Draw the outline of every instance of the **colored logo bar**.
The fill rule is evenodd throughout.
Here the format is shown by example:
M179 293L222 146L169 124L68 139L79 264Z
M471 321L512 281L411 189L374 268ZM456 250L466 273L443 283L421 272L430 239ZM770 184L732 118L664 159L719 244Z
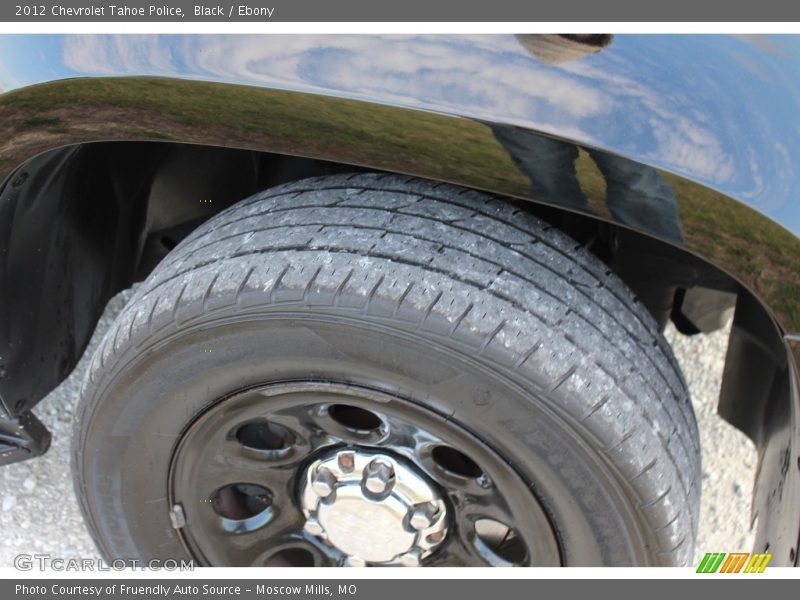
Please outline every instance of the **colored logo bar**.
M769 553L706 553L697 568L696 573L763 573L771 560L773 555Z

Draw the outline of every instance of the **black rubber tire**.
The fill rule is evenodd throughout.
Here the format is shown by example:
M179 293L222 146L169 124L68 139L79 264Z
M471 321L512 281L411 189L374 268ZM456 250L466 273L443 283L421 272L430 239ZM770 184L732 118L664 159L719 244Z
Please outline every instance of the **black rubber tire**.
M557 530L564 565L688 565L691 560L699 512L700 460L697 427L685 384L669 347L646 310L601 261L564 234L498 198L449 185L390 175L359 174L306 180L267 190L217 215L182 242L143 283L101 343L84 384L74 439L75 483L85 517L105 558L186 558L169 522L166 496L169 461L179 435L201 411L236 388L292 377L348 377L420 398L493 446L529 481Z

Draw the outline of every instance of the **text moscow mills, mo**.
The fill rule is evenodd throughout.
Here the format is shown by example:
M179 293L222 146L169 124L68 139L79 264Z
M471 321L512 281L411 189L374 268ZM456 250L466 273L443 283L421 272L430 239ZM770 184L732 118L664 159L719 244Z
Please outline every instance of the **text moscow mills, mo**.
M106 17L111 18L128 17L159 17L184 18L188 16L195 17L238 18L250 18L269 19L273 17L276 8L258 7L241 4L221 5L217 4L213 5L200 4L194 5L188 15L184 8L164 4L144 6L133 6L113 4L94 4L83 6L66 6L59 4L54 4L49 6L33 4L15 5L15 16L22 17L38 17L91 18Z

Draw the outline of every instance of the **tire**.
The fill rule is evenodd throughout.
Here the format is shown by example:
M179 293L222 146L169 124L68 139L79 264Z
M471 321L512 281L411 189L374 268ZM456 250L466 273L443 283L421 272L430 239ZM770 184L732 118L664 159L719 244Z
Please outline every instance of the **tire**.
M673 355L652 318L624 284L584 248L554 228L498 198L457 187L390 175L360 174L304 180L265 191L218 214L180 243L143 283L106 335L94 357L83 387L74 439L74 481L87 524L106 559L192 558L207 563L259 564L265 555L217 555L202 545L202 509L180 497L177 471L213 464L202 444L183 464L182 445L226 399L259 385L346 386L358 407L391 417L393 410L413 410L430 430L460 436L493 466L494 487L501 488L509 469L509 491L501 500L521 537L532 522L555 540L557 558L528 541L526 564L601 565L687 565L691 562L699 512L700 466L698 432L688 392ZM462 522L456 496L451 496L448 547L457 547L450 538L477 540L475 516ZM449 552L440 548L429 563L468 564L466 559L439 560ZM326 564L324 553L312 544L316 564ZM500 552L480 554L492 565ZM402 412L402 424L416 420Z

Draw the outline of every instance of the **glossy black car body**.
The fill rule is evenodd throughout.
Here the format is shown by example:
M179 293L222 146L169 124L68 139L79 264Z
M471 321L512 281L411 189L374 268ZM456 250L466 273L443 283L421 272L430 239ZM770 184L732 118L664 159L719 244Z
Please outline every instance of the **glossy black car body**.
M699 290L713 314L718 291L737 301L720 402L720 414L751 437L761 451L753 518L758 517L757 549L775 553L773 564L795 564L800 526L800 399L797 370L800 353L800 178L796 156L800 156L800 37L617 36L600 52L552 65L527 51L523 36L3 36L0 40L0 177L5 181L0 195L0 399L7 415L0 431L4 463L42 452L45 438L29 411L73 369L108 298L147 273L174 244L206 218L256 190L304 176L359 168L384 170L455 183L529 201L525 206L590 246L631 286L661 323L671 317L685 332L704 328L684 315L686 290ZM555 148L577 158L573 179L589 202L565 205L556 188L538 187L513 149L515 144ZM664 219L637 208L616 211L604 162L656 178L675 200Z

